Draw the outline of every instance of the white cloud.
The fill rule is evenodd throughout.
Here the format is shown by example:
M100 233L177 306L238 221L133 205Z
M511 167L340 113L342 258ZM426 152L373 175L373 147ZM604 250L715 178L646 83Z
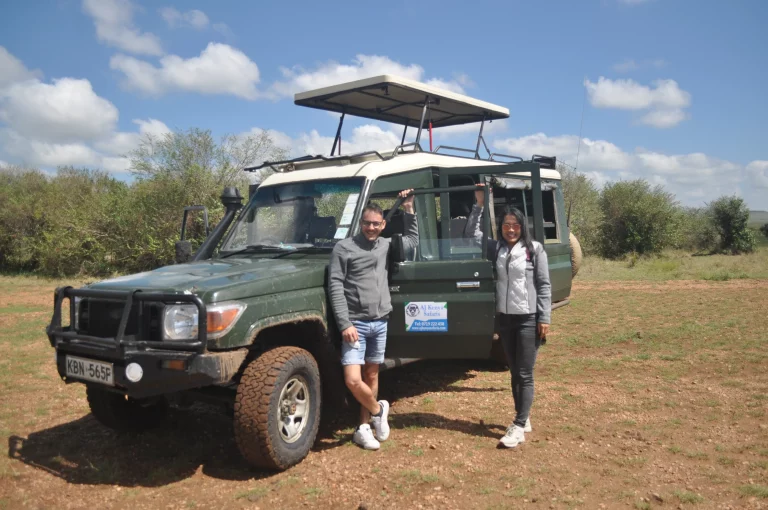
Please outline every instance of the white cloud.
M136 132L119 132L105 133L103 139L90 142L80 141L68 143L55 143L39 140L22 135L9 128L0 129L0 151L20 164L46 169L64 166L84 167L118 173L128 172L131 160L125 155L138 146L143 135L150 134L159 135L170 131L165 124L155 119L142 120L138 119L133 121L140 129Z
M757 160L748 164L746 168L751 184L760 190L768 190L768 160ZM766 191L761 191L764 195Z
M310 90L385 74L391 74L418 81L422 81L424 77L424 70L421 66L416 64L404 65L385 56L358 54L351 64L341 64L334 61L330 61L320 64L315 70L307 70L298 66L291 68L280 68L283 75L283 81L276 82L272 85L268 94L273 98L289 97L298 92ZM432 85L463 93L463 86L471 82L466 75L459 75L456 80L448 81L437 78L430 79Z
M30 79L41 78L43 74L38 70L30 70L18 59L13 55L4 47L0 45L0 88L13 83Z
M259 94L256 87L260 79L258 66L242 52L228 45L219 43L209 43L199 56L185 59L175 55L169 55L160 59L160 67L156 67L148 62L120 54L113 56L110 62L110 67L125 74L125 84L130 87L152 95L159 95L172 90L178 90L208 94L221 94L232 95L251 100L258 98Z
M653 108L683 108L689 106L691 101L690 94L682 90L674 80L655 80L653 88L642 85L630 79L612 80L600 76L597 82L585 81L590 102L594 106L600 108L613 108L631 110L637 110Z
M13 84L0 93L0 119L22 135L45 141L64 142L79 140L91 140L113 130L114 126L118 119L118 110L111 102L97 95L93 90L90 82L85 79L63 78L54 80L52 84L43 83L37 80L25 81Z
M208 16L202 11L195 9L185 12L181 12L175 8L171 7L166 7L159 10L161 16L171 28L188 27L200 30L207 28L210 22Z
M133 150L139 147L142 137L146 135L150 135L158 137L171 132L167 125L158 120L150 118L146 120L138 119L132 120L139 128L138 132L116 132L94 144L97 149L111 155L123 156L129 153Z
M680 88L675 80L657 80L653 82L653 87L642 85L630 79L612 80L601 76L597 82L585 81L590 103L597 108L607 108L627 110L650 110L640 119L642 123L661 128L673 127L683 120L687 118L687 114L683 109L691 105L691 94Z
M723 160L701 153L679 154L665 154L640 148L628 152L607 140L592 140L583 138L580 149L578 169L601 186L608 182L619 180L645 179L652 184L661 184L686 205L699 205L723 195L737 194L749 199L751 204L757 204L761 199L752 189L761 183L768 188L768 161L755 161L745 167L734 162ZM572 165L576 163L579 137L574 135L567 135L550 137L542 133L527 136L495 140L492 145L502 152L527 158L534 154L553 156Z
M0 168L2 168L10 166L11 165L7 162L3 160L0 160Z
M687 118L687 114L681 109L672 109L668 110L654 110L644 115L640 118L640 122L644 124L659 128L669 128L675 126Z
M342 154L351 154L374 150L391 150L400 144L400 135L391 130L387 130L375 125L367 124L353 128L351 136L347 137L342 136ZM307 133L302 133L293 145L295 154L329 155L333 144L333 137L321 136L315 129Z
M0 144L3 148L5 153L18 159L21 163L32 166L54 167L61 165L91 166L96 164L101 160L95 151L83 143L51 143L27 138L9 129L2 129L0 133Z
M50 83L45 83L36 78L40 73L27 71L22 62L0 47L0 69L11 70L8 74L1 74L14 82L0 88L0 155L16 163L48 169L68 165L103 169L107 171L120 172L127 171L130 161L122 155L137 147L142 135L151 134L159 135L170 131L164 123L156 119L137 119L133 121L138 127L138 132L116 132L115 128L118 120L119 112L111 102L97 95L88 80L72 78L55 79Z
M159 39L153 34L139 31L133 24L133 13L138 8L129 0L83 0L83 10L93 18L96 28L97 38L108 45L130 53L157 56L162 55L163 51Z
M458 82L454 81L447 81L440 79L431 79L426 82L427 85L439 88L453 92L461 94L465 93L464 89Z

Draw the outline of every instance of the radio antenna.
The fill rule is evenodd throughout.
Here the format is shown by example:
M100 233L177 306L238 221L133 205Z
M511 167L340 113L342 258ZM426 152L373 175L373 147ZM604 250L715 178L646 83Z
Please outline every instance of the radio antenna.
M586 81L586 75L583 82L584 89L584 93L583 97L581 117L580 124L579 137L577 151L576 163L574 169L576 172L578 169L579 160L580 152L580 148L582 141L582 137L583 123L585 107L587 91L585 83Z

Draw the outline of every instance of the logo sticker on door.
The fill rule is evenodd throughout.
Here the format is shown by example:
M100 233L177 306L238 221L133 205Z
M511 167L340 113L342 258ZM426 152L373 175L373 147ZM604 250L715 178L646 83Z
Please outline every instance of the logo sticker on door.
M405 323L407 332L448 332L447 302L409 302L405 304Z

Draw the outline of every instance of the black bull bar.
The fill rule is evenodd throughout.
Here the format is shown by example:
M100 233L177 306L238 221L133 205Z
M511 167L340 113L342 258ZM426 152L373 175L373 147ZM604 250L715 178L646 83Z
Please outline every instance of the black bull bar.
M206 352L207 328L207 313L206 306L199 297L193 294L153 292L144 292L137 290L129 290L123 291L113 290L77 289L70 286L56 288L54 296L54 310L51 322L45 331L52 346L56 348L57 340L72 344L95 345L105 348L113 348L120 354L126 350L151 349L158 349L180 351L191 351L201 353ZM196 339L177 341L157 341L143 340L137 335L125 335L126 329L133 304L148 301L168 304L177 304L192 303L198 308L198 334ZM80 334L74 330L76 308L74 298L95 298L124 303L123 310L117 332L115 337L99 337ZM70 301L70 326L62 327L62 303L66 298ZM144 307L138 307L140 319Z

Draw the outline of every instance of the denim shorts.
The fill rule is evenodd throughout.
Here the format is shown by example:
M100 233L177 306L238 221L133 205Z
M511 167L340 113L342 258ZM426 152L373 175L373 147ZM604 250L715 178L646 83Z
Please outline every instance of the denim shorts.
M341 351L342 353L341 361L343 366L350 365L379 364L383 363L386 345L387 330L388 320L375 320L373 321L352 321L353 326L357 329L359 340L359 347L355 348L353 343L342 341Z

